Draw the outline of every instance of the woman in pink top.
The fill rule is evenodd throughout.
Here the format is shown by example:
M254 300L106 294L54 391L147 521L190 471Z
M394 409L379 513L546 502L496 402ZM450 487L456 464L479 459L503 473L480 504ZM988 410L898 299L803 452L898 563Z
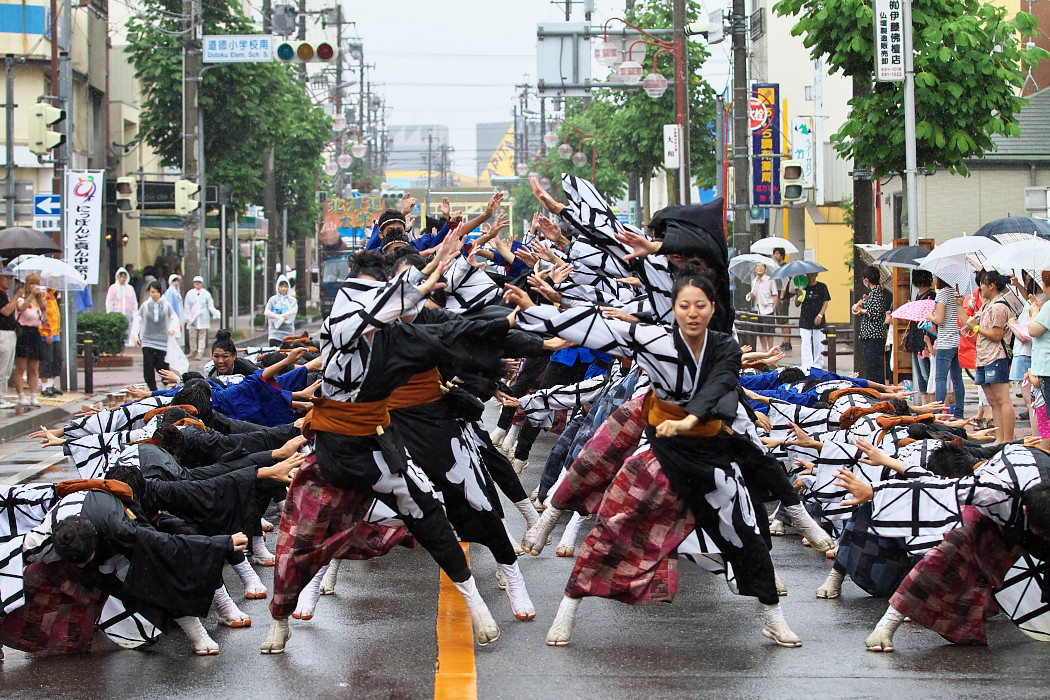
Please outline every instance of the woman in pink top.
M16 319L19 325L15 356L16 360L14 378L14 385L18 395L18 405L41 406L38 398L39 386L39 367L43 352L43 342L40 332L46 308L46 291L40 285L40 276L34 273L27 277L24 289L24 296L18 300ZM31 399L27 402L21 379L26 375Z

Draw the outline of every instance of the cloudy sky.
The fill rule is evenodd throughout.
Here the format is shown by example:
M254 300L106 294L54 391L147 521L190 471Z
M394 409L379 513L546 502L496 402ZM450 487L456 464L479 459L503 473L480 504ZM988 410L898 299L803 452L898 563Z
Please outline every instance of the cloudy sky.
M343 6L346 18L356 22L357 32L364 40L367 62L376 65L371 75L390 108L389 125L442 123L448 127L455 152L454 171L472 173L476 156L474 124L481 122L510 121L517 98L516 84L536 82L536 24L564 21L564 2L554 3L543 0L444 0L438 4L429 0L403 0L399 3L344 1ZM729 46L727 42L714 47L709 78L717 91L724 87ZM623 14L624 0L597 0L592 25ZM583 4L573 5L573 21L583 22ZM705 0L709 10L723 5L722 0Z

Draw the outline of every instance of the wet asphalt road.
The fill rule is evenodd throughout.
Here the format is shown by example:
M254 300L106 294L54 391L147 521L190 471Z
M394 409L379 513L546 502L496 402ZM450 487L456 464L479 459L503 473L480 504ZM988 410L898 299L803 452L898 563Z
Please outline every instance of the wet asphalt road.
M801 649L779 649L763 638L755 601L730 594L724 582L683 560L679 595L674 603L636 608L609 600L585 599L570 646L550 649L543 642L574 560L555 556L553 544L539 557L520 560L539 616L534 622L516 622L494 580L495 563L484 549L472 547L472 563L482 591L503 631L498 644L475 650L476 680L454 680L450 697L511 698L879 698L885 700L944 697L974 698L1047 697L1050 645L1030 641L1002 616L989 621L990 648L949 646L933 633L906 623L896 635L897 652L883 655L864 651L863 640L885 608L885 601L872 599L847 581L840 600L817 600L813 594L827 573L829 562L792 535L774 540L774 561L790 593L783 601L788 622L806 643ZM321 598L313 621L292 621L293 636L285 655L267 657L257 653L268 627L267 601L243 601L240 581L230 571L226 581L238 605L253 617L254 627L236 630L219 627L213 615L204 624L222 649L217 657L194 657L187 639L177 630L146 651L121 651L100 636L94 653L75 657L35 658L9 648L0 669L0 697L27 700L58 698L258 698L429 698L435 695L439 574L426 552L399 548L383 559L343 563L336 595ZM534 450L534 462L548 450L553 439L543 435ZM523 519L506 503L514 531L523 528ZM535 466L523 475L530 489L540 477ZM270 585L272 569L260 569L263 580ZM469 633L469 618L458 622Z

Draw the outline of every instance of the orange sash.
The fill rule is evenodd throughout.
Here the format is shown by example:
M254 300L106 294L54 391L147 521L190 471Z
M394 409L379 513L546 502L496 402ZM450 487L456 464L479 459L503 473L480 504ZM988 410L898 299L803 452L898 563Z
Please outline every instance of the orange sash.
M643 410L650 426L656 427L666 420L683 420L687 414L684 408L662 400L649 390L643 405ZM678 435L692 437L708 437L717 435L723 431L723 422L718 419L698 424L691 429Z
M830 402L834 402L841 397L853 394L864 395L877 401L881 399L880 392L873 389L857 387L853 387L853 388L841 389L831 392L829 396Z
M847 430L851 428L860 418L873 413L886 413L894 409L893 404L887 401L881 401L868 408L857 406L851 407L844 412L840 418L840 429Z
M903 425L905 426L920 423L933 423L935 418L934 414L926 414L922 416L879 416L876 420L877 425L882 429L876 439L876 444L881 443L889 430L895 427Z
M431 403L441 400L444 394L442 387L441 376L437 368L432 368L431 370L415 375L405 384L397 388L387 400L389 411Z
M380 434L390 425L390 417L386 400L372 402L348 403L322 397L312 399L313 407L306 416L301 433L308 438L312 437L316 431L320 431L349 436L368 437Z
M56 495L61 498L76 492L85 491L96 491L108 493L117 497L124 503L135 501L133 491L129 485L118 480L102 479L75 479L61 482L55 485Z

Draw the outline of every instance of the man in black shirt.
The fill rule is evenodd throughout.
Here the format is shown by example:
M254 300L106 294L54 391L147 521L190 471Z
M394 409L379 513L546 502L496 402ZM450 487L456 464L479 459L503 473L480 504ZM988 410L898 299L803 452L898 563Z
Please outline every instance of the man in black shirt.
M831 297L828 289L824 283L817 281L817 273L809 273L807 286L795 295L795 305L800 308L799 324L802 343L802 368L807 370L811 367L825 368L825 352L826 346L825 337L826 321L825 314Z

